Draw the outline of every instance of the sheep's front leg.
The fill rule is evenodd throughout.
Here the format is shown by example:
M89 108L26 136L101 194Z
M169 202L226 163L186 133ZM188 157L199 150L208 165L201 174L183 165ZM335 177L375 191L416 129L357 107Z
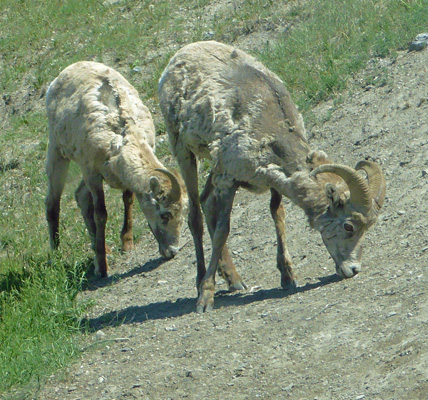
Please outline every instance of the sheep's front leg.
M228 189L223 189L217 194L215 190L211 192L206 202L214 206L206 210L207 218L213 223L212 240L212 253L210 263L207 271L200 285L200 294L197 303L197 312L199 313L212 311L214 304L215 276L230 229L230 216L237 185L235 185Z
M96 248L96 226L94 218L94 205L92 195L89 189L84 181L82 180L79 185L75 192L75 198L77 202L84 220L87 230L91 239L92 248L95 252ZM106 253L111 254L111 249L106 244Z
M133 230L132 232L133 224L132 214L135 195L130 191L126 190L123 192L124 214L124 218L123 227L121 233L122 251L129 251L134 248L133 237Z
M203 246L203 220L199 197L198 180L197 165L196 158L192 152L177 154L177 161L180 167L181 174L185 183L188 194L189 204L188 225L193 238L195 248L197 265L196 287L199 295L200 284L204 276L206 271Z
M223 248L221 256L218 263L218 271L219 273L227 283L230 291L242 290L248 288L235 268L228 249L227 244L225 244ZM210 195L214 189L212 182L212 177L210 173L204 189L201 195L201 201L211 239L212 239L216 225L216 214L210 211L217 207L216 203L216 197Z
M281 286L285 289L292 289L296 288L296 282L291 264L291 258L289 254L286 242L285 217L285 211L282 202L281 196L275 189L271 189L271 196L270 209L273 220L274 220L277 237L277 267L281 273Z
M96 228L95 241L95 251L96 255L95 262L95 274L101 277L107 277L108 266L106 254L105 235L105 229L107 218L107 212L105 202L103 187L102 176L97 175L95 176L91 176L86 182L92 195L94 207L94 219Z

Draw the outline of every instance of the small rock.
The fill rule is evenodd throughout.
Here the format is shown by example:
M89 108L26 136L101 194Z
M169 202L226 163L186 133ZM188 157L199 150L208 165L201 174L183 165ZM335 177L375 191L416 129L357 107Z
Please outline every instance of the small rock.
M103 6L107 7L116 5L121 3L123 1L121 0L106 0L102 3L103 5Z
M131 352L134 350L131 348L123 348L122 347L121 352Z
M100 340L104 340L106 336L106 334L102 331L100 330L96 332L95 336L95 340L100 341Z
M204 40L206 40L210 39L215 36L215 32L211 31L207 31L209 32L205 32L204 35Z
M289 392L291 392L293 387L295 386L292 384L289 385L282 388L282 391Z
M397 214L401 216L405 214L405 211L401 210L399 210L398 209Z
M411 44L409 48L409 51L420 51L427 47L428 45L428 33L421 33L423 34L418 34L415 39Z
M360 395L356 397L355 400L361 400L365 398L367 396L363 395Z
M427 177L428 175L428 170L424 169L423 171L422 169L422 177Z
M137 66L133 68L132 71L134 73L142 73L143 69L142 67L138 66Z
M177 329L175 325L171 325L173 326L165 327L166 332L167 331L177 331Z

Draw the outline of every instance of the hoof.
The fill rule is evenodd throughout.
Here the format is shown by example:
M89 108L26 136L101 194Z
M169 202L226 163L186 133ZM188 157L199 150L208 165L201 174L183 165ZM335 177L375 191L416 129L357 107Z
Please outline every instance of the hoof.
M230 291L228 292L233 292L241 290L245 290L247 289L247 285L242 281L235 283L230 285L228 289Z
M94 273L97 278L102 279L107 278L108 276L108 268L107 264L103 267L105 268L100 268L100 267L96 258L94 260Z
M209 312L213 310L213 304L209 304L204 306L205 305L199 304L197 304L196 311L199 314L205 313Z
M134 249L134 245L133 242L126 242L124 243L123 244L121 250L122 253L125 253L133 250Z
M296 290L298 285L296 280L288 280L286 281L281 283L282 288L287 291L294 291Z
M209 290L205 290L205 291L201 290L201 294L198 299L196 306L196 312L200 314L205 312L209 312L213 310L214 306L214 293Z

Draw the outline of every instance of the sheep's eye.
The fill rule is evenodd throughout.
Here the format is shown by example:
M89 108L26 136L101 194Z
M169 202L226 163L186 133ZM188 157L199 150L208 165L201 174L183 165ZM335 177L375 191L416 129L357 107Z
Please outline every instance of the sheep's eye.
M169 212L164 212L160 214L161 219L166 222L168 222L171 218L172 220L172 214Z
M349 232L353 232L354 230L354 229L353 225L349 223L345 223L344 225L344 229Z

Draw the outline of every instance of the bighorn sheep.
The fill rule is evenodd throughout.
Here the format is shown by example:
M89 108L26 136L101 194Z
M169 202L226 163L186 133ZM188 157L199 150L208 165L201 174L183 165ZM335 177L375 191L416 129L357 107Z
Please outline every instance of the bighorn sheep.
M375 162L361 161L355 169L330 162L323 152L311 151L306 140L303 121L282 81L254 58L235 48L212 41L188 44L176 53L170 61L159 82L160 103L174 155L178 161L189 195L189 226L195 243L197 263L198 312L212 310L214 302L215 274L217 267L232 289L240 289L245 287L232 262L226 244L230 226L230 215L235 192L239 186L255 192L262 192L270 188L271 198L270 208L277 234L277 266L281 273L281 284L284 289L294 288L296 284L286 243L285 212L280 200L283 194L304 210L312 227L319 231L328 250L335 262L337 274L348 279L360 271L363 238L366 230L375 222L385 196L385 180L380 168ZM212 159L212 169L200 198L198 194L196 157ZM212 242L212 254L208 269L205 269L202 241L203 228L200 201L203 208ZM358 169L365 170L367 180L359 173Z
M135 88L120 74L111 68L97 62L77 62L64 69L51 84L46 94L46 103L49 126L49 143L46 168L48 179L48 193L46 199L46 213L49 229L51 248L56 249L59 244L58 228L59 222L60 199L65 183L70 159L80 166L83 178L74 195L80 208L96 254L95 263L96 273L104 278L107 274L105 235L105 226L107 218L103 187L103 179L112 187L122 190L125 213L121 235L123 251L133 249L132 218L132 209L135 196L159 245L161 256L172 258L177 252L184 212L187 208L187 196L184 184L179 177L167 170L154 154L155 144L155 131L150 112L142 103Z

